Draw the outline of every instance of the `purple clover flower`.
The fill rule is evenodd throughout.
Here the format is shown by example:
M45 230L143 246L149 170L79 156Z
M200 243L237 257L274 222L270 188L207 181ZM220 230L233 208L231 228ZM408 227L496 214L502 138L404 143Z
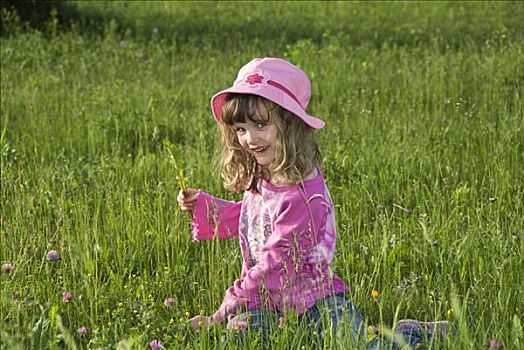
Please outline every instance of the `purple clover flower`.
M8 273L12 272L13 268L13 265L10 263L6 263L2 264L2 267L1 267L4 272Z
M165 307L170 307L174 304L175 300L174 298L170 297L169 297L165 299L164 303Z
M64 303L68 303L72 300L73 296L71 292L66 291L62 293L62 302Z
M47 253L46 257L48 261L55 261L59 259L60 258L59 253L55 250L51 250Z
M149 344L150 348L153 350L160 350L164 349L164 348L159 340L153 339Z
M86 327L84 326L81 327L77 329L77 333L82 335L87 334L88 331Z
M503 343L502 342L497 340L498 339L486 339L484 342L484 346L493 349L498 349L502 347L503 345Z

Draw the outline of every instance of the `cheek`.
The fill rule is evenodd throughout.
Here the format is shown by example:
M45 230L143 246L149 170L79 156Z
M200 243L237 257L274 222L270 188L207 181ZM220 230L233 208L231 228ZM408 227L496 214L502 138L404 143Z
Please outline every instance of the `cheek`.
M241 136L237 136L238 143L242 146L245 147L246 141L245 137Z
M268 134L267 139L270 143L274 144L276 141L278 137L278 130L277 132L276 130Z

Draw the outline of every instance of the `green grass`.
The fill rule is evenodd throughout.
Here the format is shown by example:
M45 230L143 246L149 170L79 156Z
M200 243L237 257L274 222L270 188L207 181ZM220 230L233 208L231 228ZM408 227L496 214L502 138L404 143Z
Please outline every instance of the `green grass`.
M338 243L334 269L351 287L350 297L372 324L392 325L396 318L451 319L457 329L438 349L480 349L486 339L499 339L507 349L523 348L524 296L524 120L522 91L524 80L524 6L518 2L423 3L80 3L69 4L72 17L54 16L35 31L3 12L1 46L1 263L12 263L13 272L0 271L1 348L148 348L151 339L159 339L166 348L210 348L232 337L220 327L196 334L189 331L185 321L192 315L214 313L227 287L239 276L241 261L237 241L191 243L189 220L177 208L178 175L162 143L166 138L176 145L178 166L184 166L188 185L232 200L240 197L223 190L217 171L217 129L209 107L210 96L231 84L240 66L254 57L275 56L286 58L303 68L312 78L313 97L308 111L327 122L317 136L324 160L323 169L337 209ZM270 338L270 348L330 348L331 344L311 344L303 339L306 330L291 323ZM44 258L50 248L58 251L62 259L50 263ZM241 348L258 348L260 341L252 336ZM74 293L70 303L60 302L63 291ZM166 297L176 298L171 309L162 304ZM369 296L372 289L381 291L377 303ZM86 335L76 334L81 325L89 328Z

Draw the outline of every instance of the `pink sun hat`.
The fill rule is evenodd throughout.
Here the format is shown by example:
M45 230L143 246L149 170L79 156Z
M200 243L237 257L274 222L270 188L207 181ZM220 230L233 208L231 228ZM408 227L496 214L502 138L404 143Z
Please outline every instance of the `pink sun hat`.
M285 60L277 58L255 58L241 68L235 81L232 87L219 92L212 97L211 102L212 111L215 118L219 123L221 121L222 105L230 93L238 93L258 95L267 99L281 106L301 119L308 125L314 129L319 129L323 127L325 123L321 120L306 113L305 109L307 108L311 94L311 84L306 74L299 68Z

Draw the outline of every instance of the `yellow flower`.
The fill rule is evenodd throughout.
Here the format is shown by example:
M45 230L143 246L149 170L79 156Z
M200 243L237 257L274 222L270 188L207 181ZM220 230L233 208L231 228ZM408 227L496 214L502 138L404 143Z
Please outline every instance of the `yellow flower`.
M378 298L380 294L377 290L372 290L371 292L371 296L374 298Z

